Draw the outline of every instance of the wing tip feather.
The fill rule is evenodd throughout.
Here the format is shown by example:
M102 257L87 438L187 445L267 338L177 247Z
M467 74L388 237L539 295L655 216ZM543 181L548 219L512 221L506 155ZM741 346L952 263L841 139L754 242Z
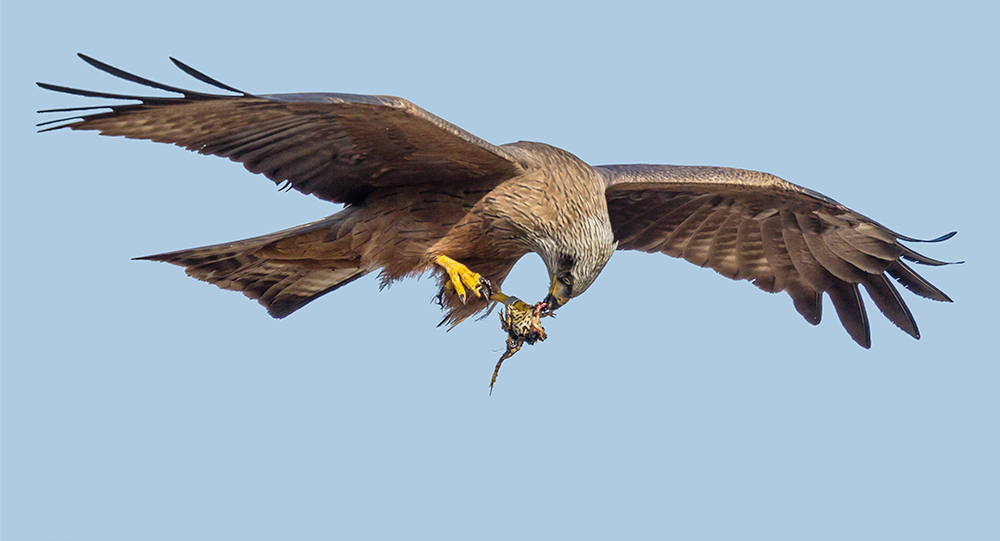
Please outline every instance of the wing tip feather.
M190 76L205 83L230 92L241 94L245 97L250 97L253 95L221 82L195 69L174 57L168 57L173 64Z
M932 243L942 242L950 239L956 235L958 231L952 231L950 232L935 238L931 239L919 239L897 234L897 237L902 240L909 242Z

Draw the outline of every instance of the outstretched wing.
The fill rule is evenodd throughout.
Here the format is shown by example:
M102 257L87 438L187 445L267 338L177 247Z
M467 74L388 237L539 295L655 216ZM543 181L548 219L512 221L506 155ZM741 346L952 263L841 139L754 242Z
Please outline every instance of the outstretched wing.
M947 264L921 255L899 242L934 242L949 239L953 233L928 241L904 237L818 193L762 172L716 167L634 165L614 165L596 167L607 179L606 194L611 222L619 248L678 256L735 280L748 280L766 292L787 291L799 313L812 325L820 323L823 292L830 297L845 328L856 342L867 349L871 345L869 323L858 285L863 285L877 307L898 327L917 339L920 333L910 311L887 276L891 276L909 290L921 296L950 303L948 296L914 272L903 260L936 266Z
M129 81L176 94L182 97L155 97L106 93L38 83L44 89L89 97L142 102L134 104L44 110L39 113L81 113L76 116L42 123L45 131L62 128L98 131L102 134L170 143L204 154L222 156L241 163L252 173L261 173L278 184L286 180L291 188L333 202L358 203L375 188L411 184L441 184L494 179L499 182L521 171L518 162L507 152L398 97L324 93L252 95L221 83L174 59L170 59L183 71L201 81L233 93L229 95L208 94L165 85L123 71L81 54L82 60L103 71ZM106 112L88 112L107 108Z

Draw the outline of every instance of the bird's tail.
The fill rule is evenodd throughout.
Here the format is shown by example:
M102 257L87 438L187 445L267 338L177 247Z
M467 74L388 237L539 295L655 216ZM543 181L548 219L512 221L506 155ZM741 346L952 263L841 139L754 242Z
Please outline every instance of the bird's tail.
M257 300L274 318L283 318L312 301L353 281L375 269L364 266L351 248L350 227L342 227L351 220L347 210L322 220L264 236L234 242L135 258L142 260L162 261L184 267L188 275L228 290L239 291L248 297Z

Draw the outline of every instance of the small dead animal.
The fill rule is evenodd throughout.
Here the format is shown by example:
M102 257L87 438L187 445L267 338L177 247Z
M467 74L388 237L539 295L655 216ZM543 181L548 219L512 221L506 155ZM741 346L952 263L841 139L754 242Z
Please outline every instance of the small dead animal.
M497 363L490 384L490 396L502 363L519 351L524 343L532 344L546 339L546 333L540 322L542 312L547 306L546 302L539 302L532 306L512 296L504 296L504 308L500 315L502 329L507 333L506 350Z

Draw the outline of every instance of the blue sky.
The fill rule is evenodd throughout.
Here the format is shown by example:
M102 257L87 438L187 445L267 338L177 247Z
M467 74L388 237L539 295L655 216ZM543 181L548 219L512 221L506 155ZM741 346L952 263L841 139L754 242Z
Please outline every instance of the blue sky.
M844 2L816 8L802 3L573 4L263 3L165 3L5 1L2 12L2 529L4 539L482 539L523 538L836 539L996 539L1000 504L995 282L998 123L997 8L989 3ZM819 191L906 235L928 238L958 229L954 240L918 248L933 257L967 264L918 270L957 301L949 306L904 293L924 336L913 341L869 306L874 346L866 352L850 341L827 301L821 326L806 325L785 295L770 295L667 256L617 253L593 287L545 324L551 338L507 360L492 397L486 390L504 340L495 317L442 331L431 280L401 282L380 293L374 278L363 279L278 322L251 300L187 278L179 268L129 258L260 235L332 214L338 207L276 187L235 164L165 146L78 133L35 134L36 110L94 103L37 89L35 80L124 93L137 88L92 69L74 56L78 51L167 84L196 85L167 61L172 55L226 83L253 92L331 91L399 95L493 143L535 139L565 148L591 163L662 163L720 165L762 170ZM504 289L529 300L543 297L548 279L537 256L520 262Z

